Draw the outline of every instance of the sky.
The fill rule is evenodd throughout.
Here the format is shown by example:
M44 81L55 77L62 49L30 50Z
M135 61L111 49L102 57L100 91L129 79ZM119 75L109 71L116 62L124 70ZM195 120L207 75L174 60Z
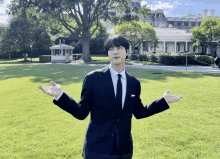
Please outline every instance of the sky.
M210 10L214 9L215 10L214 14L216 15L214 16L220 16L220 0L158 0L160 1L152 0L142 0L141 6L142 5L148 4L147 5L151 10L162 9L164 10L164 13L166 17L181 17L185 15L186 14L193 14L195 15L202 14L205 12L202 10L207 9L208 11L208 16L210 16ZM1 15L5 13L5 6L7 5L3 4L3 6L0 2L0 23L6 20L6 19ZM11 0L4 0L7 4L10 3Z
M202 14L203 16L204 11L202 10L207 9L208 11L208 16L211 16L211 12L209 12L213 9L215 10L214 15L216 16L220 16L220 0L158 0L160 1L152 0L142 0L141 6L142 5L147 4L148 6L151 10L162 9L164 10L164 13L166 17L181 17L185 15L186 14L190 14L190 13L194 15Z

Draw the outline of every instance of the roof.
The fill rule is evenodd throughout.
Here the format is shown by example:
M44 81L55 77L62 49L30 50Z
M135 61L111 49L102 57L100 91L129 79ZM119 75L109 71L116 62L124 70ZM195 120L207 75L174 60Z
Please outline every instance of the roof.
M74 47L64 44L60 44L58 45L56 45L49 48L51 49L74 49Z
M155 32L156 30L157 36L191 36L191 33L189 33L185 30L182 30L175 28L176 29L172 28L173 29L169 28L170 29L166 28L154 28Z

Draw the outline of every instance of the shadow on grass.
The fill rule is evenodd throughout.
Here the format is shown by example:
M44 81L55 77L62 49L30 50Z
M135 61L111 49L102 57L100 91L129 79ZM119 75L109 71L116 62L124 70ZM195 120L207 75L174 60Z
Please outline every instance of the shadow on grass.
M40 64L38 65L10 65L8 66L4 65L0 65L0 80L4 80L12 78L18 78L33 77L31 80L36 83L41 84L48 83L51 81L64 85L72 83L75 83L82 82L86 74L89 72L102 67L93 66L87 67L89 66L84 66L64 65L51 64L49 65Z
M26 64L31 63L31 58L28 58L25 62L23 58L12 58L10 59L0 59L0 64ZM39 63L39 62L38 58L32 58L32 63Z
M4 65L0 65L0 80L4 80L12 78L16 78L33 77L31 80L36 83L41 84L48 83L48 85L50 81L53 81L60 84L65 85L72 83L77 83L82 82L86 74L90 72L91 71L101 68L105 67L103 66L87 66L65 65L49 64L51 65L38 64L40 65L10 65L8 66ZM174 71L154 70L146 69L130 68L126 68L127 71L142 82L146 82L146 80L152 80L165 81L168 77L181 78L190 78L194 79L198 78L202 78L206 76L211 77L220 77L220 75L218 74L205 73L193 72L178 72Z

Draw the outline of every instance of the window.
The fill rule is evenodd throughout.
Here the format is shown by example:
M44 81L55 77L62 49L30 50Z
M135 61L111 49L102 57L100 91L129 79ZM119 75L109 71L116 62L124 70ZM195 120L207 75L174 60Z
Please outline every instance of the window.
M184 26L188 26L188 23L186 22L185 21Z

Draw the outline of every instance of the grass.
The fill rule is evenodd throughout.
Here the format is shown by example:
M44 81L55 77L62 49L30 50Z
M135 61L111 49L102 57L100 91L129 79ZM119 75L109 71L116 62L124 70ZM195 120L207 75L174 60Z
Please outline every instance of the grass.
M0 59L0 64L13 64L22 63L20 64L26 63L30 63L31 62L31 58L27 58L27 61L24 62L24 58L13 58L9 59ZM39 63L39 58L32 58L32 62L35 63Z
M56 65L36 65L0 64L0 95L1 99L0 124L0 134L1 138L0 151L0 158L7 159L21 159L25 158L38 159L61 158L66 159L72 158L77 159L81 159L85 133L89 122L90 116L81 122L52 103L53 97L46 95L38 89L37 85L50 86L49 81L54 81L62 86L64 91L78 102L80 100L80 96L84 75L91 71L102 67L92 66ZM220 78L220 75L216 74L164 71L143 69L127 68L126 70L136 77L141 83L141 98L144 105L162 96L165 91L171 90L171 94L180 94L184 97L178 102L169 104L171 108L159 114L140 120L133 117L132 124L132 134L134 146L134 152L133 159L190 159L194 158L211 159L215 159L220 158L220 129L219 125L220 111L219 102L220 104L220 92L218 87Z

